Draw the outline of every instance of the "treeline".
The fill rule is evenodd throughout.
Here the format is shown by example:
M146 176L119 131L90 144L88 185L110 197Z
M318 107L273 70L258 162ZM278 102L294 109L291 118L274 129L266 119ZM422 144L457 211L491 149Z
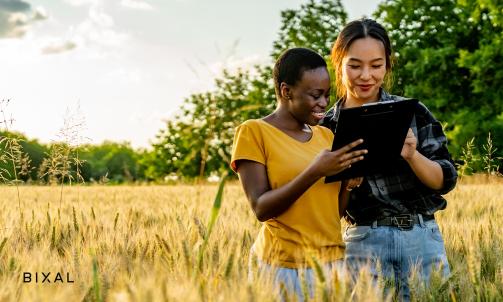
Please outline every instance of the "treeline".
M50 144L43 144L34 139L29 139L22 134L9 132L0 132L0 178L5 183L10 183L14 181L20 181L28 183L67 183L71 182L110 183L134 182L147 179L145 173L147 167L142 162L148 152L135 150L127 143L105 142L99 145L93 145L89 144L74 146L67 143L57 142Z
M59 179L91 181L129 181L205 177L229 171L228 164L235 127L247 119L258 118L270 113L276 107L272 73L273 62L282 51L291 47L307 47L317 51L329 60L330 49L340 30L349 20L340 0L311 0L297 8L281 12L281 25L271 50L270 63L235 72L224 71L222 76L216 80L214 90L189 96L179 110L180 115L166 122L165 128L159 130L150 150L133 150L128 143L106 143L95 146L45 146L34 140L25 140L21 143L34 169L20 176L29 179L50 182ZM502 173L503 138L503 4L498 0L423 0L419 1L399 0L385 0L372 16L387 28L394 46L394 83L391 93L417 98L427 105L444 126L451 151L461 173L466 174L484 171L491 174ZM8 170L8 161L1 161L2 168Z
M418 98L429 107L436 117L442 122L449 141L449 149L463 173L482 172L495 173L502 168L503 141L503 4L497 0L423 0L419 1L399 0L387 0L380 4L373 17L386 27L392 39L394 48L394 83L391 93ZM282 11L281 24L277 37L272 46L270 63L234 73L224 72L223 76L216 80L216 89L205 93L193 94L185 100L180 117L166 122L166 127L157 135L152 162L163 163L152 170L154 178L171 173L192 177L205 177L216 171L229 171L228 162L234 128L247 119L261 117L271 112L276 106L271 71L274 60L284 50L291 47L308 47L324 55L328 62L331 47L343 25L348 22L347 15L340 1L326 0L310 0L298 9Z

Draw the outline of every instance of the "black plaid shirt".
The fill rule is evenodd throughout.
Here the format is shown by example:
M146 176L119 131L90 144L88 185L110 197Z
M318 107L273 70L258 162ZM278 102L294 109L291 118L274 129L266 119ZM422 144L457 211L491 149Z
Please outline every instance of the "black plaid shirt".
M446 146L447 142L440 123L435 119L431 113L422 103L418 103L411 127L418 141L417 150L426 157L438 163L442 168L444 180L443 186L439 191L429 188L420 182L406 161L402 158L393 165L386 171L381 171L365 177L362 184L351 192L347 210L348 218L354 222L366 222L397 214L416 213L431 215L438 210L445 209L447 202L441 195L445 194L454 188L457 178L457 173ZM335 131L341 104L345 101L341 100L332 108L328 112L320 124ZM381 89L380 101L402 100L406 98L389 94Z

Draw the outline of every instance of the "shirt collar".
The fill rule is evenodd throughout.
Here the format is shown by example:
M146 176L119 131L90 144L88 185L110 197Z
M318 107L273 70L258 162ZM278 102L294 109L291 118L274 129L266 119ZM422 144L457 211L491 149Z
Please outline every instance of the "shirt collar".
M337 121L338 119L341 107L344 103L346 101L345 97L343 97L339 99L334 106L334 113L331 119ZM389 93L382 88L380 88L379 91L379 97L378 102L389 101L391 98Z

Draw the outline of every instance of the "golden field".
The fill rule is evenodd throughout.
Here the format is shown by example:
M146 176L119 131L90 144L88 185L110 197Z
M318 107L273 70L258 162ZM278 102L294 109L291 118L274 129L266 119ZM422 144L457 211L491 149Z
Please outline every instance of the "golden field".
M206 244L203 239L208 232L207 225L218 185L122 186L80 186L64 187L61 202L60 187L42 186L19 186L19 201L16 187L0 187L0 301L274 301L270 287L260 282L249 284L247 278L249 249L260 226L254 217L239 184L233 182L226 184L219 216ZM413 290L414 300L423 301L503 301L503 182L500 178L482 178L462 179L454 191L447 195L448 208L437 215L444 238L453 275L447 282L434 278L429 289L418 287ZM340 280L334 292L318 290L315 300L344 301L351 299L363 301L382 300L378 291L369 290L369 283L363 275L353 291ZM25 273L31 273L31 282L25 282ZM34 282L37 271L39 282ZM200 251L203 259L199 263ZM21 213L18 205L20 199Z

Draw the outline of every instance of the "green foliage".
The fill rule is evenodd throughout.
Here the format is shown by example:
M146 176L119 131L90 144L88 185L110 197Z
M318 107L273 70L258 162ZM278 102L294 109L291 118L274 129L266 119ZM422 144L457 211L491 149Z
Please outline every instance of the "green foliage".
M29 175L21 175L21 179L26 181L33 180L37 179L37 169L42 163L46 153L48 152L48 147L38 142L38 140L25 138L25 139L21 140L20 144L25 152L28 156L30 160L31 164L31 168L29 170Z
M203 242L198 252L197 263L196 270L197 268L200 272L203 268L203 259L206 247L207 247L209 238L213 230L213 228L217 220L218 214L219 214L223 198L223 194L225 182L229 174L222 175L220 180L218 189L213 205L210 215L207 227L203 237Z
M487 142L483 145L484 154L482 158L484 165L484 169L486 173L490 175L498 173L498 171L500 167L498 163L500 160L501 162L502 157L495 156L497 150L498 149L494 147L494 143L491 136L491 135L490 131L487 138Z
M270 75L272 69L256 66L254 71L238 71L234 76L224 71L224 78L216 80L216 89L211 92L195 94L186 99L179 115L173 120L166 122L166 128L161 130L157 135L153 153L148 155L146 162L150 163L154 162L162 164L154 166L150 165L145 175L150 178L159 178L172 173L176 173L185 177L201 177L208 176L214 171L229 171L228 164L234 132L234 128L246 119L258 118L267 114L273 110L275 103L274 88Z
M70 146L66 143L56 142L49 145L40 144L37 140L29 140L23 134L0 131L0 172L5 181L10 182L14 181L17 174L18 181L31 182L39 181L56 184L77 182L103 182L110 181L114 183L130 182L146 178L146 174L150 168L158 163L148 160L149 152L142 150L135 150L127 143L105 142L99 145ZM12 170L15 165L16 173Z
M450 141L450 150L457 159L462 155L462 148L471 138L475 137L475 146L481 147L488 132L495 134L493 140L500 156L503 145L503 90L501 86L503 79L503 18L501 1L491 0L425 0L419 1L403 0L383 1L374 15L388 30L396 51L397 63L395 71L395 93L418 98L428 106L439 120L448 122L446 133Z
M460 157L460 161L458 167L458 173L462 176L467 175L471 175L475 172L480 172L484 171L486 175L492 175L501 176L501 164L503 157L496 156L498 149L495 147L491 132L489 132L483 145L479 148L474 144L475 138L470 139L462 149L462 153Z
M444 129L449 140L449 149L458 163L461 175L484 171L490 174L501 174L503 151L503 31L503 6L499 0L384 0L373 16L388 29L395 50L394 87L392 93L418 98L426 104L437 118L444 123ZM128 143L106 142L100 145L81 145L79 131L84 122L71 116L65 122L62 143L45 146L16 133L2 132L0 138L15 137L20 146L6 145L7 140L0 141L0 169L7 180L37 180L37 175L45 175L48 181L50 167L62 173L51 175L64 183L72 180L120 183L126 181L205 177L230 171L229 162L235 127L248 119L260 118L272 112L276 104L271 62L233 73L226 71L215 81L215 88L211 91L190 95L184 102L176 116L168 121L156 136L150 150L133 150ZM284 50L293 47L306 47L316 50L328 59L330 49L343 25L347 22L347 15L339 0L308 0L297 9L284 10L281 14L281 25L272 47L271 55L273 60ZM6 160L7 150L18 160L14 165Z
M474 138L472 138L472 139L468 141L464 147L462 149L462 153L460 158L462 162L458 167L458 171L461 176L467 175L471 175L473 172L475 163L479 160L475 153L474 152Z
M172 173L191 178L208 176L214 172L230 172L229 161L235 127L248 119L260 118L274 111L276 100L272 78L272 63L264 66L256 66L251 70L246 71L240 70L234 74L224 71L222 77L216 80L215 89L210 92L190 95L182 106L180 115L166 122L166 127L160 130L153 145L154 151L146 155L145 161L148 167L145 172L146 176L151 179L161 178ZM339 0L335 1L322 0L318 1L311 0L296 10L288 10L281 12L282 24L277 40L273 43L273 60L284 50L291 47L305 47L313 49L327 56L339 30L346 21L347 16Z
M484 170L483 163L474 161L484 156L482 148L488 132L493 133L490 170L498 169L503 147L503 89L498 85L503 79L503 30L502 5L494 0L423 0L418 2L409 0L386 0L378 8L374 16L388 29L395 50L394 93L416 97L425 103L439 120L443 121L453 155L465 164L459 164L465 174ZM159 178L172 173L188 177L207 176L216 171L228 169L228 161L234 127L247 119L262 117L274 109L274 92L270 64L251 71L239 71L236 75L225 72L217 82L215 91L190 96L181 109L182 115L168 122L165 129L160 130L152 153L148 155L149 163L159 163L146 171L149 178ZM292 47L309 47L328 57L331 47L343 25L347 22L347 15L339 1L311 0L296 10L286 10L281 13L281 25L271 53L274 60L285 49ZM473 138L470 144L475 154L465 154L463 148Z
M75 155L75 150L67 144L59 142L50 145L50 149L39 168L39 178L44 179L51 184L62 184L67 181L71 183L73 181L80 178L80 174L75 172L77 167L81 165L80 160Z
M84 180L89 181L102 181L107 179L113 182L118 183L126 181L130 182L139 179L140 164L139 161L140 155L131 147L129 143L119 143L106 141L100 145L83 145L80 152L80 157L83 161L82 169L81 173Z
M5 182L26 181L36 177L36 172L34 168L36 165L41 163L41 158L43 158L45 150L43 146L39 144L36 140L29 140L23 135L19 133L0 131L0 178Z
M325 56L329 55L332 46L337 37L340 30L347 22L347 14L342 5L340 0L333 1L327 0L323 0L317 1L311 0L301 6L299 10L288 9L281 12L281 25L277 39L273 44L272 57L274 61L284 50L294 47L305 47L310 48Z

